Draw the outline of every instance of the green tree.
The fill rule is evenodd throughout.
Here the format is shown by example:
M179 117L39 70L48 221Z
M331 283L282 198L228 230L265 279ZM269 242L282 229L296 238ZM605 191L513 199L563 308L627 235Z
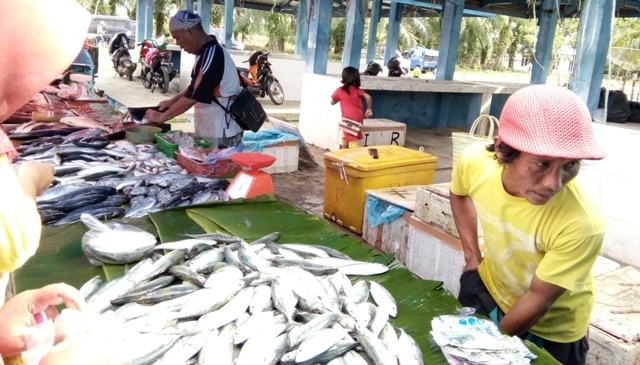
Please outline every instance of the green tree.
M505 71L504 61L508 54L508 49L513 38L513 26L509 18L505 16L498 16L492 19L492 28L494 31L494 35L495 39L492 43L494 52L492 69L495 71Z
M330 35L331 43L331 48L333 48L333 53L338 55L342 54L344 46L346 33L346 18L332 18L332 23Z
M285 48L285 44L295 33L295 22L290 14L283 14L269 11L266 17L265 26L269 39L267 46L268 50L274 52L284 52Z

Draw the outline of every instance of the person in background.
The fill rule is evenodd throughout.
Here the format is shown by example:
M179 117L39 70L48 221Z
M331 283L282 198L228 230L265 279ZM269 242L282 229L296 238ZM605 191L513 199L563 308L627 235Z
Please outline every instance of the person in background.
M263 54L263 52L261 51L255 51L249 59L249 64L250 66L249 70L252 77L252 81L257 84L258 80L257 71L259 66L258 61L259 56Z
M191 10L181 10L170 18L169 28L172 36L183 50L196 56L195 61L191 74L191 82L189 86L172 98L163 101L158 104L160 111L148 110L145 116L150 123L162 123L184 113L194 106L194 114L195 132L213 142L212 147L221 149L241 145L243 130L220 105L228 108L231 102L230 97L238 95L241 91L238 73L235 64L225 48L217 40L215 36L207 35L202 26L202 18ZM221 104L215 103L214 98Z
M98 44L98 46L106 46L108 43L105 38L105 34L107 30L107 26L105 22L104 21L100 21L97 27L96 33L97 33L96 37Z
M501 113L499 131L491 145L477 144L466 147L454 168L450 188L450 201L456 226L460 234L465 260L458 300L462 305L475 308L477 313L488 316L497 323L502 331L528 339L547 351L562 364L585 364L588 347L587 335L594 298L592 269L601 248L605 231L605 219L600 209L584 191L575 179L581 169L581 160L599 160L607 155L594 138L590 113L582 100L570 90L556 86L536 85L521 89L508 98ZM483 249L479 247L477 229L478 217L484 232Z
M0 14L4 15L0 25L0 34L20 34L20 37L0 37L0 49L11 49L15 57L0 57L0 69L6 77L0 77L0 122L4 120L28 101L54 78L66 69L81 48L90 20L90 14L74 0L5 0L0 2ZM36 196L49 186L53 176L53 168L47 165L33 163L23 164L15 172L9 162L16 154L12 144L2 131L0 135L0 227L0 269L5 280L8 273L26 261L35 251L39 244L41 223L34 200ZM65 303L69 307L82 310L84 302L77 290L64 284L55 284L31 291L25 291L9 299L0 308L0 365L6 356L7 363L20 363L20 353L26 349L25 335L36 323L36 314L44 312L51 316L56 316L53 306ZM96 329L79 339L60 342L48 353L40 364L107 364L113 347L106 346L105 331ZM33 49L38 49L38 57L33 57ZM4 286L0 298L5 299Z
M372 97L360 88L360 75L358 70L353 67L347 67L343 69L341 82L343 85L335 90L331 97L331 105L340 104L342 118L339 124L340 134L340 149L353 148L360 147L359 140L364 137L360 131L364 118L370 118L372 115ZM362 98L366 101L367 106L366 111L363 107Z

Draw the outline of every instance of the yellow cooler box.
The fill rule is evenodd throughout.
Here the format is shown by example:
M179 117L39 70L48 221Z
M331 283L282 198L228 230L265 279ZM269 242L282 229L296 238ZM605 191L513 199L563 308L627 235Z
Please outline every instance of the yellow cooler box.
M435 156L414 150L394 145L386 145L373 148L365 147L333 151L324 154L325 176L324 203L323 216L356 233L361 234L366 195L366 190L399 186L432 184L437 160ZM369 150L376 150L378 158L374 159L373 153Z

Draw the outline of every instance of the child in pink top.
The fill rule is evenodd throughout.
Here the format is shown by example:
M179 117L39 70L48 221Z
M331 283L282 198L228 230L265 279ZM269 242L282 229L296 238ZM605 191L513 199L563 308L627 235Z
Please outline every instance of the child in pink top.
M358 70L353 67L345 67L342 73L342 86L336 89L332 95L331 106L339 102L340 103L342 119L339 124L340 134L340 149L360 147L359 141L363 136L360 130L364 118L368 118L372 116L371 106L372 104L372 97L360 88L360 76ZM367 107L365 111L363 107L362 99L365 99Z

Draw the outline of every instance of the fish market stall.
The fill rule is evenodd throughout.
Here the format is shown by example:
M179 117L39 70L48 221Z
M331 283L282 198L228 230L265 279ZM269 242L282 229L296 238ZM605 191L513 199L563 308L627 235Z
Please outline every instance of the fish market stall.
M61 280L81 289L91 307L99 311L112 309L124 328L135 331L123 337L123 351L131 362L149 352L157 354L158 363L179 364L195 356L203 363L226 363L223 357L236 358L235 364L320 363L339 353L348 358L348 363L362 363L362 357L374 358L375 363L397 363L396 357L420 353L411 363L446 364L442 351L430 343L431 320L442 315L453 315L460 306L456 299L437 282L417 279L391 254L383 254L334 228L330 223L316 216L304 213L287 203L279 201L271 194L258 197L162 210L140 218L109 221L134 226L157 238L159 242L152 251L162 255L155 260L144 260L126 265L109 263L98 266L90 264L86 252L99 259L106 249L85 234L101 227L80 222L58 227L44 227L40 249L14 276L15 290L21 291ZM529 344L531 351L539 357L532 364L555 364L542 351ZM139 239L130 242L132 250L145 250ZM392 352L383 344L389 342L396 344ZM126 260L129 254L108 259ZM152 286L164 287L153 294ZM174 283L169 290L167 282Z
M162 151L158 146L108 138L123 130L122 118L108 103L80 104L44 97L34 97L35 109L17 114L15 121L30 114L31 122L13 123L23 137L17 148L21 154L13 162L40 161L55 165L57 183L35 200L44 224L39 250L11 276L15 293L60 281L78 288L92 310L103 320L118 324L117 363L150 364L214 363L219 364L312 364L336 361L339 356L347 363L406 364L412 363L445 364L450 362L432 340L432 325L440 318L468 320L454 296L438 281L419 280L392 254L384 254L333 227L328 221L303 212L271 194L230 200L225 191L230 181L220 176L194 176L166 154L210 154L203 146L182 146L177 132L164 134L172 140L163 146L179 145L178 149ZM514 351L522 364L555 364L543 351L529 343ZM438 324L437 340L449 355L464 356ZM38 107L44 102L53 107L48 114ZM70 310L60 316L74 316ZM30 131L24 125L34 122Z
M153 143L133 143L125 138L129 138L129 127L137 125L128 114L123 114L108 103L106 98L67 99L44 91L37 94L19 110L1 124L20 155L12 161L16 167L25 162L34 161L50 164L55 168L55 178L52 187L36 200L44 225L60 226L79 221L81 213L89 213L101 219L140 217L151 211L204 202L229 199L225 192L230 182L223 178L196 176L176 160L173 152L181 148L186 161L190 161L188 151L200 152L197 148L206 146L205 141L189 133L176 131L151 135ZM221 159L229 169L237 172L239 167L228 160ZM170 128L169 124L160 125L165 132Z

